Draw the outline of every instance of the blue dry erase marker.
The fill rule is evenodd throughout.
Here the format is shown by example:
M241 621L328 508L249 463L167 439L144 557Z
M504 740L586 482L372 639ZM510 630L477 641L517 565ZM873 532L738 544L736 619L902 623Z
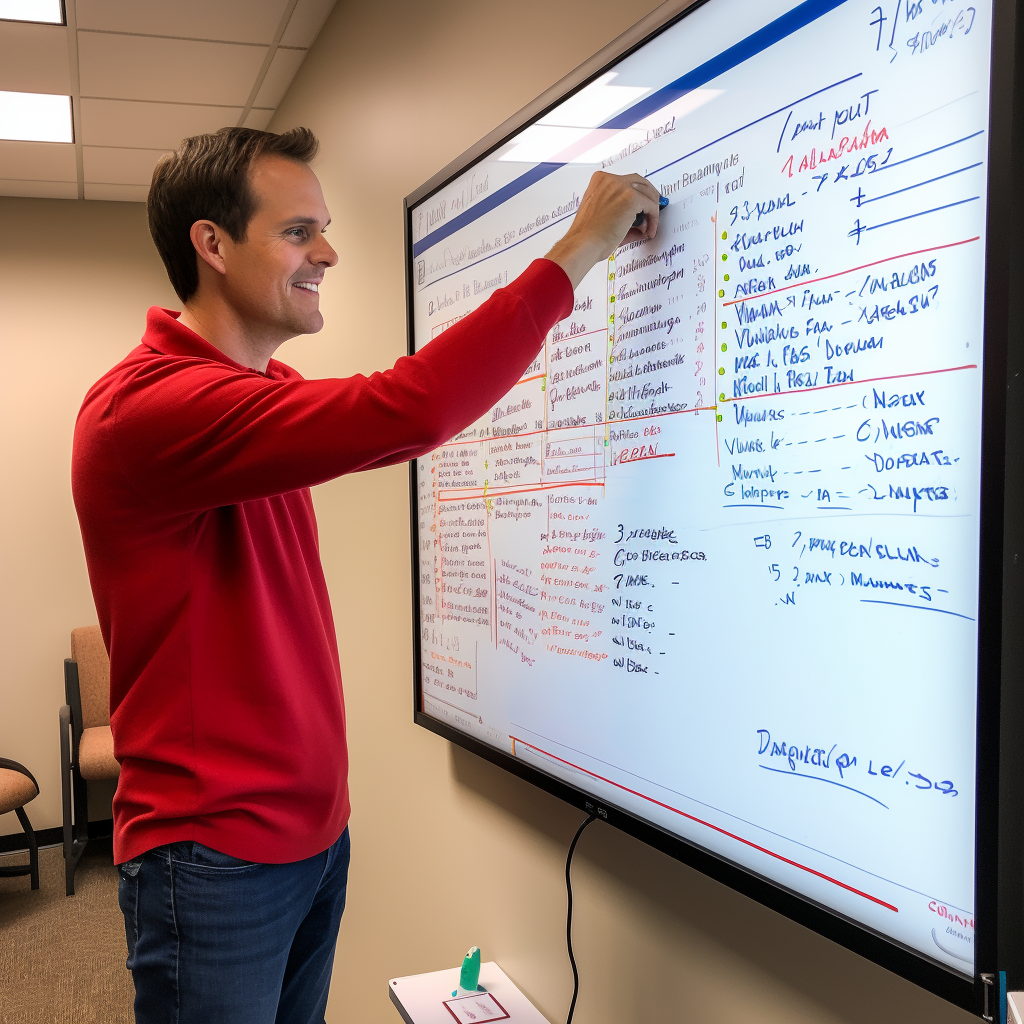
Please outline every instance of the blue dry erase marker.
M631 227L638 228L642 226L646 215L642 213L638 213ZM659 210L662 210L669 205L669 198L659 194Z

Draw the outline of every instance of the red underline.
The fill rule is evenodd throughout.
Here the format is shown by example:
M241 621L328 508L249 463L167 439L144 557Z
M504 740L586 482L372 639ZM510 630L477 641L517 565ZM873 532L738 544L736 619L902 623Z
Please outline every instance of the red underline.
M609 328L605 327L572 335L562 335L557 339L552 339L550 344L560 344L565 341L569 341L579 337L582 337L608 330Z
M613 463L614 466L626 465L638 461L644 461L652 459L658 459L668 457L675 457L675 453L665 453L665 454L642 456L634 459L624 459Z
M484 443L501 442L529 436L548 433L557 430L573 429L578 430L603 430L606 425L604 422L596 424L583 424L567 425L559 427L550 427L532 431L503 435L496 435L480 438L473 438L461 441L453 441L439 447L436 451L449 447L458 447Z
M954 243L949 243L882 259L863 265L813 279L804 280L768 291L735 299L722 303L723 307L729 306L742 302L751 301L797 287L805 286L811 284L852 273L888 262L929 252L958 246L979 240L980 235Z
M769 398L806 393L843 386L860 385L898 379L971 369L977 369L977 364L967 364L962 366L909 373L868 379L857 381L839 382L832 384L800 389L793 389L785 391L726 398L723 403L728 403L760 398Z
M514 736L510 736L514 743L518 742L552 759L654 804L664 809L669 810L778 860L807 872L897 913L899 908L814 869L758 845L737 835L644 794L629 788L574 764Z
M618 425L671 415L679 415L703 411L708 412L717 410L718 406L702 406L661 413L650 414L629 418L609 419L601 423L569 425L558 427L552 427L515 434L501 435L467 439L462 441L455 441L444 444L433 451L439 451L448 447L461 447L484 443L499 442L541 434L545 434L557 430L566 430L571 429L583 431L592 430L616 429Z
M508 490L489 490L487 494L464 495L448 498L438 497L437 501L481 500L493 496L504 496L513 494L530 493L565 487L577 486L582 487L605 487L605 482L593 482L580 481L576 482L569 482L549 484L520 489Z
M650 414L635 417L616 419L609 419L606 422L610 429L614 429L616 425L631 423L650 418L657 418L670 415L678 415L703 411L715 411L718 406L711 406L709 407L696 407L661 413Z

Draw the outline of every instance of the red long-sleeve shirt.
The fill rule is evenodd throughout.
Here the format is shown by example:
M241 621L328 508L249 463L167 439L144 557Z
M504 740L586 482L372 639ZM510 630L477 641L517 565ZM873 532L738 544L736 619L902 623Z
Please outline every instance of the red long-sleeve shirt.
M336 639L309 487L346 473L402 462L428 452L473 422L508 391L535 357L549 329L572 310L572 287L558 265L538 259L520 277L418 352L381 374L311 381L272 359L265 374L237 364L158 307L150 309L143 342L88 392L78 417L73 448L72 484L99 621L111 659L111 728L121 773L114 802L114 856L118 864L165 843L192 839L243 859L280 864L314 855L337 840L349 817L344 707Z

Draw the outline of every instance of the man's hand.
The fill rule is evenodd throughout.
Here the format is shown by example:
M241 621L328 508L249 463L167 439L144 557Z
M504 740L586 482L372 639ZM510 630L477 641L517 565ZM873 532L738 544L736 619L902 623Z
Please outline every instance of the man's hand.
M659 192L648 180L637 174L616 175L598 171L593 174L571 227L564 237L547 253L547 258L559 264L566 273L575 289L594 265L608 258L615 249L626 242L655 237L659 218ZM644 222L637 228L632 227L637 214L645 214Z

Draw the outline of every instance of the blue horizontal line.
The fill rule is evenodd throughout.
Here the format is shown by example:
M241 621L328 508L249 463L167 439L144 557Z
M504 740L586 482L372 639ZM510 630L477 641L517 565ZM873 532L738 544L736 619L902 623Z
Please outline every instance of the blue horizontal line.
M782 510L785 508L781 506L754 504L732 504L721 506L724 508L734 508L738 507L745 508L756 508L777 509Z
M895 191L864 200L859 204L862 206L872 202L891 197L902 193L943 179L977 167L982 165L981 160L971 165L927 180Z
M918 605L872 599L861 599L861 603L871 603L888 605L926 611L937 612L962 618L972 622L976 619L965 615L944 609L931 607L923 605Z
M483 262L492 257L505 254L511 249L530 240L540 233L575 215L573 212L548 223L522 239L506 247L494 251L445 275L433 279L428 283L433 285L455 274L460 273Z
M971 139L984 133L984 130L980 130L962 138L935 148L877 168L870 173L878 173L920 158L929 155Z
M884 808L889 809L883 802L858 789L840 782L818 776L781 769L771 768L765 765L759 765L762 769L788 776L794 776L809 779L834 785L848 790L862 796L878 804Z
M525 173L499 189L423 238L413 246L413 256L418 256L426 250L521 192L565 165L564 162L544 162L538 164Z
M981 196L975 196L938 207L923 211L871 226L864 230L869 231L886 226L890 226L894 224L925 215L966 203L977 200Z
M629 127L644 117L679 99L774 45L840 6L846 0L805 0L805 2L740 41L678 79L637 103L633 107L609 120L601 127L612 129Z
M842 5L847 0L806 0L798 6L701 65L599 126L603 129L617 129L629 126L741 64ZM542 162L413 244L414 257L564 166L566 162Z

